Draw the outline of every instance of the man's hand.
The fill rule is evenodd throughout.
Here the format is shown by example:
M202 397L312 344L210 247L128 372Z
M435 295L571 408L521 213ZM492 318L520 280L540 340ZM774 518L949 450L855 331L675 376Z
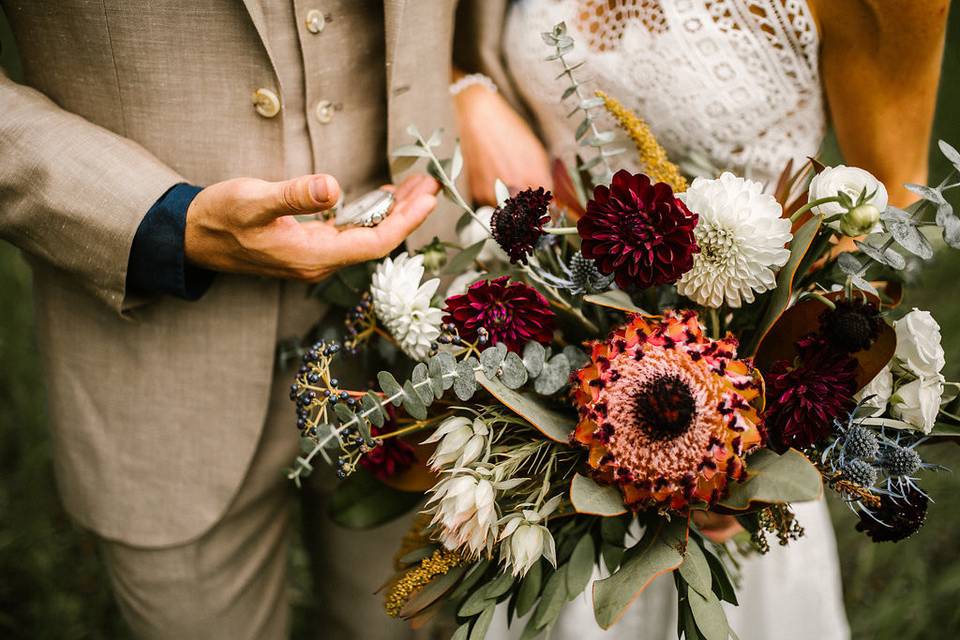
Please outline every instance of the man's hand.
M461 146L464 157L464 165L471 194L477 203L491 205L497 204L493 187L499 177L511 190L531 187L553 188L549 159L543 146L527 124L500 95L477 84L463 90L454 98L461 139Z
M277 278L319 281L343 266L384 257L422 223L435 206L439 186L433 179L423 175L412 176L395 188L395 204L389 216L376 227L339 230L330 222L316 221L300 222L291 216L319 212L332 208L339 198L340 189L335 179L327 175L308 175L282 182L271 182L250 178L233 179L211 185L198 194L187 211L184 247L186 258L193 264L216 271L250 274Z
M717 544L723 544L743 530L741 526L733 516L701 511L693 511L693 520L705 537Z

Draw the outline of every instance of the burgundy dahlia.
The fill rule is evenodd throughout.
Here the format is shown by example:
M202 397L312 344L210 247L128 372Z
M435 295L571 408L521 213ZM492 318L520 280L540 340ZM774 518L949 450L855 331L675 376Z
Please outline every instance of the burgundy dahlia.
M518 282L508 282L508 275L492 280L482 280L471 285L467 292L447 299L443 322L455 324L460 336L472 342L478 340L478 331L483 327L488 333L490 344L503 343L508 349L519 352L527 342L532 341L548 344L552 338L555 314L550 310L547 300L533 288Z
M831 347L824 339L813 333L796 342L798 357L795 363L778 360L766 374L766 390L767 406L764 419L766 430L775 448L784 449L791 447L804 448L814 445L830 435L834 420L845 416L856 406L853 396L857 390L856 375L857 361L844 352Z
M876 305L870 301L854 300L837 300L834 309L825 310L819 317L820 333L833 347L853 353L869 348L879 335L883 323Z
M926 517L929 498L916 488L911 488L906 493L905 498L898 498L885 494L879 494L880 506L876 508L871 508L872 515L862 511L858 513L860 520L856 526L857 530L865 533L875 542L898 542L916 533L924 524Z
M549 221L548 207L553 195L542 188L535 189L527 189L508 199L493 212L491 219L491 231L494 238L509 256L512 263L526 263L528 255L532 253L535 245L543 233L543 225Z
M407 470L417 461L415 450L410 444L398 437L393 437L381 441L378 445L369 451L360 458L359 464L378 479L383 481ZM394 420L394 408L390 405L387 410L389 421L381 429L371 424L371 434L375 439L379 436L396 430L397 426Z
M664 183L652 184L650 178L643 174L631 175L626 169L615 173L610 187L599 186L594 189L594 198L588 202L586 212L578 222L577 228L582 240L582 254L593 259L603 274L614 274L616 282L622 289L643 289L651 286L674 283L693 266L693 254L700 251L693 234L699 217L676 198L671 187Z

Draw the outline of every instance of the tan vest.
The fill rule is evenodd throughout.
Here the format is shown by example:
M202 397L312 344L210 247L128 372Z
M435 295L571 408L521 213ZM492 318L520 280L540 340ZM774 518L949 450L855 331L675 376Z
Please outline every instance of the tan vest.
M311 3L298 0L278 9L274 0L105 0L35 0L11 3L1 0L20 48L26 86L0 78L0 236L21 247L34 263L38 329L47 380L58 480L67 508L80 522L107 537L138 545L172 545L200 535L220 517L239 486L261 433L271 383L282 286L278 281L222 274L201 301L134 300L123 290L130 243L144 212L167 188L180 180L202 185L239 175L278 180L309 168L338 175L348 193L361 191L382 180L387 149L407 142L406 126L454 128L448 92L456 4L454 0L317 1L325 24L318 32ZM468 36L457 40L463 56L493 74L503 2L461 0ZM417 247L437 233L450 237L455 217L438 212L409 241ZM250 98L259 88L276 94L283 108L271 118L256 112Z

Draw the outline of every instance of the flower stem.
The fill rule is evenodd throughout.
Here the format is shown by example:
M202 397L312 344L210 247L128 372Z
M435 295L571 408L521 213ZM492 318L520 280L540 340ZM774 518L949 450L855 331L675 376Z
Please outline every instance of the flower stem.
M577 235L578 231L577 227L556 227L552 228L544 228L544 232L549 234L556 235Z
M817 206L830 203L839 202L841 198L835 196L817 199L809 202L805 205L801 207L790 216L790 222L796 222L802 214Z

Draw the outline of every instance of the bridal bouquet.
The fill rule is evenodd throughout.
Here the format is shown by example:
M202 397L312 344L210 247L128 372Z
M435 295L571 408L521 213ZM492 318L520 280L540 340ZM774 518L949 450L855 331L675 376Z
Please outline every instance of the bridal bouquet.
M556 166L555 195L541 188L512 192L498 183L498 207L474 211L456 189L462 156L441 160L433 153L441 138L409 130L415 142L394 151L399 163L423 161L464 214L459 235L467 241L449 261L439 243L341 275L331 284L349 307L343 342L321 341L308 350L292 390L305 449L289 476L299 482L319 456L335 466L343 485L334 500L335 516L350 525L366 526L419 506L422 510L413 532L397 543L396 574L385 588L386 613L420 624L444 610L457 620L456 640L483 638L498 603L506 603L509 619L526 625L522 638L535 638L553 626L563 606L591 585L596 621L607 629L655 577L671 572L679 595L679 633L688 639L733 637L720 602L737 603L728 545L712 542L711 521L732 515L759 551L803 534L789 503L817 499L825 486L838 493L860 517L857 527L876 541L898 541L922 527L929 498L921 488L922 475L936 468L922 459L921 444L960 435L956 384L945 382L938 324L926 311L895 312L915 262L933 257L932 239L960 248L960 223L942 194L959 184L907 185L923 199L905 211L889 205L884 185L862 169L811 163L795 171L789 166L771 194L756 182L728 173L687 181L640 120L604 93L587 94L566 57L574 44L561 25L543 36L560 66L583 154L571 172ZM336 357L374 349L399 355L370 390L342 390L329 370ZM602 129L595 114L607 109L636 145L644 174L615 169L617 135ZM959 152L942 142L942 151L960 171ZM425 273L454 278L442 296L440 279Z

